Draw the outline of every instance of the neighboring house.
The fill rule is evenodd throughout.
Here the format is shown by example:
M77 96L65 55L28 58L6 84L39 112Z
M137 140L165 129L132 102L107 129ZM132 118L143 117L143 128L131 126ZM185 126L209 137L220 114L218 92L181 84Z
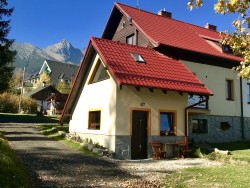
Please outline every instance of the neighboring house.
M49 75L50 79L52 85L56 86L59 82L63 82L67 84L69 84L74 80L78 67L78 65L74 64L64 63L56 61L46 60L45 60L38 74L34 75L32 75L27 79L25 81L26 83L30 83L34 85L39 79L40 78L40 74L44 72L44 71Z
M23 94L26 96L34 99L37 100L37 112L41 112L42 113L46 112L47 108L46 99L50 97L53 94L60 94L60 93L54 86L50 85L49 86L39 87L35 89L28 93Z
M117 158L129 158L133 159L146 158L150 156L149 141L154 140L169 142L182 140L184 135L201 141L216 142L232 141L250 138L250 113L249 98L250 86L247 81L237 78L237 71L232 71L232 67L239 65L241 58L231 54L229 48L220 44L220 37L215 26L209 25L204 28L176 20L171 17L171 13L160 11L158 15L118 3L115 3L101 39L91 38L90 42L80 66L73 86L59 123L69 120L70 131L78 134L83 138L88 138L115 151Z
M32 98L36 100L37 100L37 112L40 112L46 114L53 115L57 114L61 114L61 112L68 96L68 94L61 94L54 86L50 85L49 86L39 87L35 89L28 93L24 94L24 95Z

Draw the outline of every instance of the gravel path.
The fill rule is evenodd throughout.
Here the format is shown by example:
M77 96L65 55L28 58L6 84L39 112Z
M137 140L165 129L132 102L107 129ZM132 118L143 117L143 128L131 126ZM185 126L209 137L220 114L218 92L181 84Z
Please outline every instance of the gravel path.
M220 165L219 163L213 162L203 159L157 160L117 160L105 158L95 158L87 156L77 151L71 149L57 141L50 140L30 124L0 124L0 129L4 131L4 134L9 141L13 149L16 150L21 159L29 171L34 182L34 187L121 187L130 185L130 182L135 182L140 179L159 182L166 174L179 169L197 166L207 166Z

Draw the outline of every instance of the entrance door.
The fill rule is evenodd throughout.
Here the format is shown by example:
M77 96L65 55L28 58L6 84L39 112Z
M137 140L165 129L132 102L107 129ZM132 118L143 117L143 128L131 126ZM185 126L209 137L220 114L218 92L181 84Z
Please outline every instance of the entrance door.
M131 146L131 159L146 159L147 157L147 136L148 118L148 111L144 111L134 110L132 112L132 127Z

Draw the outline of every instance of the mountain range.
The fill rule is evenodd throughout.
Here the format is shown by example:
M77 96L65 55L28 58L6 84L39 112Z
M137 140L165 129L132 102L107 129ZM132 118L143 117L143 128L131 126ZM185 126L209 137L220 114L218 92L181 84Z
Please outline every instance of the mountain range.
M33 45L28 43L24 43L14 42L12 46L12 50L16 50L17 54L14 62L15 70L22 69L25 67L25 75L27 76L38 73L42 65L46 59L51 60L69 63L79 64L83 56L83 54L81 50L72 46L67 40L63 39L59 43L51 45L43 49L37 47Z

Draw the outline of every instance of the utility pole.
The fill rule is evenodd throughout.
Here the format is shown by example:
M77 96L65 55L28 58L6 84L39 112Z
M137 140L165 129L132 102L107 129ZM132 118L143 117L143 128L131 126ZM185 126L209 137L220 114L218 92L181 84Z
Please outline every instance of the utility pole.
M24 65L23 74L23 75L21 87L21 91L19 101L19 108L18 112L21 113L21 105L23 92L24 82L25 71L25 67Z

